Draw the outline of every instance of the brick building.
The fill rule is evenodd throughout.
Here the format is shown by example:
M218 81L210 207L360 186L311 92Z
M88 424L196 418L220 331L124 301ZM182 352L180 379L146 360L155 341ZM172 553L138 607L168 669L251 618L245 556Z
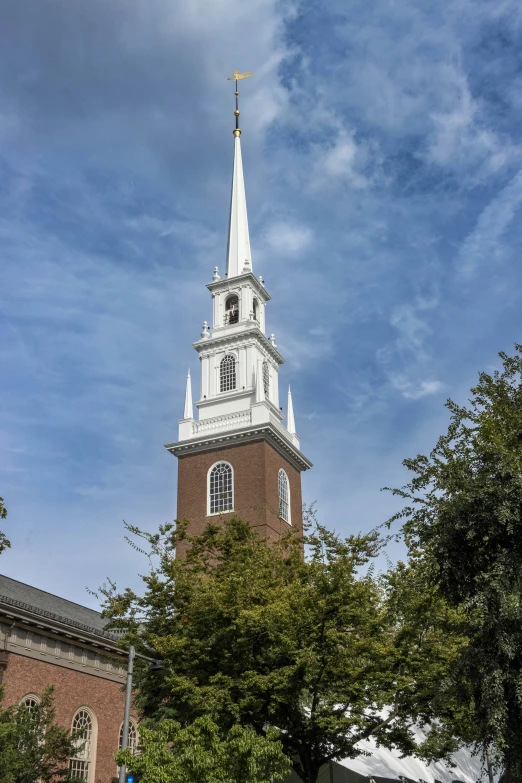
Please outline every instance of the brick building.
M212 328L204 321L201 337L194 345L200 360L200 398L195 404L199 414L194 418L190 370L187 379L184 416L179 423L178 441L167 445L167 449L178 458L178 496L177 519L189 521L189 534L198 534L207 522L235 513L251 523L263 537L274 540L290 526L299 533L302 529L301 473L312 465L301 451L295 424L291 392L288 388L286 425L279 401L278 369L284 362L273 335L265 335L265 310L270 298L262 277L255 277L250 246L237 105L236 102L236 127L234 131L234 156L231 201L225 275L221 278L217 266L207 287L212 297Z
M121 687L125 684L127 662L125 652L118 647L116 636L104 630L105 622L98 612L9 578L0 574L0 680L5 692L4 705L36 702L46 687L53 685L57 720L62 726L81 731L85 742L82 752L70 760L70 768L88 783L108 783L118 774L114 754L118 748L124 708L124 694ZM130 743L137 743L137 723L133 715Z

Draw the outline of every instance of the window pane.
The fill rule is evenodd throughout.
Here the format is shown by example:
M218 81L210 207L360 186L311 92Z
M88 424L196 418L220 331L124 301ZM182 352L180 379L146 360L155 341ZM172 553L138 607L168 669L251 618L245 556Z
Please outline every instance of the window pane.
M138 746L138 737L136 724L131 720L129 724L128 742L127 745L128 749L130 749L132 755L136 755ZM119 747L122 748L123 734L123 725L122 723L120 730Z
M85 710L79 710L73 719L72 730L77 749L73 756L69 762L69 772L71 777L76 777L87 782L88 778L91 759L92 733L93 729L91 715Z
M218 463L212 470L210 476L210 513L213 514L226 511L233 510L233 490L232 469L230 465L226 463Z
M284 470L280 469L278 477L279 499L279 517L290 524L290 500L289 483L287 475Z
M223 392L236 389L236 364L233 356L227 355L221 360L220 367L220 391Z

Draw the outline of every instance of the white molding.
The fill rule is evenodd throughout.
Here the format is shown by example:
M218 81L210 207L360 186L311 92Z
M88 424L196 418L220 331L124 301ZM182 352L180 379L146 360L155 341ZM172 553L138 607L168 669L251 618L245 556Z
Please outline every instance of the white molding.
M214 335L209 339L200 340L192 344L197 352L204 355L217 351L218 346L240 347L249 343L246 338L250 338L254 343L260 343L264 349L277 365L281 365L285 363L284 359L277 349L273 346L269 339L262 333L259 327L250 325L254 322L247 322L247 328L230 334L229 329L234 329L235 325L232 327L227 327L226 333Z
M218 449L240 444L265 440L271 445L299 471L310 469L313 465L288 439L288 434L282 425L276 426L273 420L257 427L246 427L226 433L195 437L189 440L176 442L164 445L168 451L179 458L189 454Z

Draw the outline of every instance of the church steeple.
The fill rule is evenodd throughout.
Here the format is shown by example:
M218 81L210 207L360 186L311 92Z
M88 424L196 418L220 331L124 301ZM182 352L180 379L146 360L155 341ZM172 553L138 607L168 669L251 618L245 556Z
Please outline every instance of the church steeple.
M279 368L284 362L272 334L269 339L265 332L265 312L270 296L261 277L257 278L253 275L241 154L237 82L249 75L236 72L232 78L236 83L235 98L234 161L225 277L221 277L217 266L207 287L212 297L212 320L209 326L205 320L201 337L192 345L200 357L200 399L193 401L197 412L194 417L190 375L187 379L184 416L179 422L179 440L166 446L179 459L178 480L178 519L189 520L189 534L202 530L206 520L223 513L237 513L271 539L278 536L291 524L299 535L301 528L301 494L300 473L312 466L300 449L300 442L295 430L292 401L289 394L287 426L283 424L283 415L279 400ZM288 500L281 506L282 490ZM180 554L187 548L180 544Z
M234 158L232 182L229 225L226 266L226 277L230 278L252 271L252 262L249 235L245 190L242 161L239 122L240 112L238 106L238 81L252 75L248 72L241 75L237 70L229 80L235 80L236 87L235 94L236 98L234 139Z

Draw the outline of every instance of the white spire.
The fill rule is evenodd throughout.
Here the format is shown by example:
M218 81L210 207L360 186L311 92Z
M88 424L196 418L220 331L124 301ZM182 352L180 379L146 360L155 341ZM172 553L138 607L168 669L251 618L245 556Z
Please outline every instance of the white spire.
M252 262L250 246L244 181L240 141L240 131L235 131L234 136L234 160L231 199L229 229L226 268L226 276L230 278L241 274L246 271L252 271Z
M287 430L290 434L294 435L296 433L293 406L291 391L289 384L288 392L287 415Z
M190 370L189 368L186 383L185 405L184 408L184 419L192 419L193 415L193 405L192 396L191 381Z

